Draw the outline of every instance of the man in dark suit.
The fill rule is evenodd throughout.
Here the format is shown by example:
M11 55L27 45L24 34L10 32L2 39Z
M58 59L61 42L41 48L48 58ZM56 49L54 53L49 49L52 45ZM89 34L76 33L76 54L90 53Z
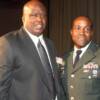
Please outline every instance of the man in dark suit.
M79 16L74 20L72 24L71 33L72 39L74 43L74 47L73 50L64 56L65 67L61 77L62 78L62 82L68 98L67 100L100 100L100 47L92 41L93 35L93 25L91 20L90 19L90 18L83 16ZM78 52L76 51L79 50ZM77 52L78 54L75 53Z
M0 100L61 100L62 97L60 97L63 92L59 82L58 75L55 58L56 57L55 52L54 46L51 41L51 40L48 39L43 37L43 32L45 28L47 20L47 16L46 9L42 3L36 0L32 0L34 1L29 1L24 5L23 10L23 14L22 19L23 23L23 27L16 31L10 32L0 38ZM45 54L45 56L42 55Z

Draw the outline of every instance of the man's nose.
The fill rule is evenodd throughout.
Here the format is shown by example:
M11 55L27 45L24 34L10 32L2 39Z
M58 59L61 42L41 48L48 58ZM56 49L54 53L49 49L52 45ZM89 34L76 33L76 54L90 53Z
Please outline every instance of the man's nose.
M80 34L84 34L85 30L84 29L80 29L80 33L79 31Z
M38 15L37 18L38 21L42 21L42 16L40 15Z

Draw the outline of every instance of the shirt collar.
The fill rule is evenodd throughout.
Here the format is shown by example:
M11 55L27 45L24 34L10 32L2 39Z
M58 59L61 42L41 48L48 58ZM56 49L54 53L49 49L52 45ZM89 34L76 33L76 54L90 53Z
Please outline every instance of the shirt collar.
M86 50L89 46L91 42L91 40L85 47L78 49L75 45L74 47L74 51L81 50L83 51L81 52L85 51L86 51Z
M42 34L39 36L37 36L31 33L24 27L25 30L29 36L35 44L36 46L39 40L42 41L43 41L43 34Z

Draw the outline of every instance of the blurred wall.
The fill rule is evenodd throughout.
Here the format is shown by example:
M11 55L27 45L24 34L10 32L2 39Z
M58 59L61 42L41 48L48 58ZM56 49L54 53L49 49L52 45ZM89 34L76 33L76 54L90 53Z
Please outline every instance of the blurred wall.
M71 39L70 34L71 23L74 18L81 15L85 15L88 16L93 20L95 33L94 37L94 41L97 41L95 42L100 43L100 0L49 0L49 31L50 37L54 42L58 51L59 54L61 55L65 52L70 50L71 49L73 44L72 43Z
M100 8L100 0L39 0L41 1L46 5L48 12L48 22L47 27L45 31L46 35L51 39L53 40L56 47L59 55L61 55L65 52L70 50L72 48L73 44L71 40L70 33L71 23L73 19L74 18L80 15L84 15L88 16L93 20L94 24L95 33L94 37L94 41L97 41L95 42L100 43ZM21 20L22 12L22 7L24 3L28 1L29 0L0 0L0 35L2 35L8 32L19 28L22 24Z

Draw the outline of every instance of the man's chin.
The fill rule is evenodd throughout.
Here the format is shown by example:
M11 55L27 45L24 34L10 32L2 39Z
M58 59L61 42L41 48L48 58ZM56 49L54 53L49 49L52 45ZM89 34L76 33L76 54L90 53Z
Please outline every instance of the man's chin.
M41 32L37 32L33 34L36 36L39 36L43 33Z
M76 44L77 48L82 48L86 46L86 44L82 43L78 44Z
M34 32L38 34L39 34L43 32L43 29L38 29Z

